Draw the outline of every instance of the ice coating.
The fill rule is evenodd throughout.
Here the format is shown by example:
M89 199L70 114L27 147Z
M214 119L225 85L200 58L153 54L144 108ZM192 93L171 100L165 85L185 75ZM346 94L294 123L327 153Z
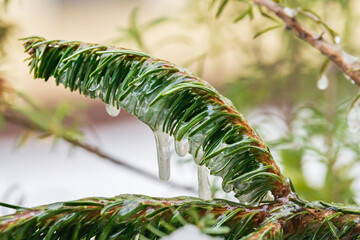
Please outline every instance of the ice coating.
M56 83L77 91L92 98L100 98L104 103L123 108L149 126L154 132L157 139L160 175L162 179L167 179L169 175L169 156L168 150L169 136L174 137L176 151L181 156L188 152L193 156L196 164L206 166L212 175L223 177L222 187L226 191L234 191L237 198L255 205L264 200L270 190L276 199L290 194L291 189L280 173L268 149L250 125L236 109L231 102L220 94L208 83L194 76L191 72L166 61L152 58L145 54L134 51L78 42L56 42L57 48L51 47L48 40L32 38L25 43L26 49L30 55L30 66L36 78L43 78L47 81L51 75L56 78ZM44 46L40 52L36 49L40 46Z
M121 110L120 106L118 109L116 106L115 106L111 104L105 104L105 108L107 112L110 115L108 116L114 117L118 116Z
M199 198L201 198L207 200L212 200L212 196L209 182L208 177L208 169L204 166L197 166L198 185L198 192Z
M157 155L158 167L159 177L160 179L165 181L169 180L170 176L170 158L171 154L170 149L170 136L160 130L155 130L154 133L156 142L157 150Z
M187 138L185 138L179 141L177 139L175 142L175 150L178 156L182 157L186 156L187 152L188 154L189 148L189 144L187 140Z

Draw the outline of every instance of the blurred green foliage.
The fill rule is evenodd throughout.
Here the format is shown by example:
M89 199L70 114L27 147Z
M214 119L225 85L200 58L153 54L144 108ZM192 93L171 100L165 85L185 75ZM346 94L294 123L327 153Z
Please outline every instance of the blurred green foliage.
M351 133L346 125L347 119L346 115L350 104L350 100L358 90L333 64L323 64L327 60L318 53L312 50L306 43L299 40L289 31L272 31L267 34L277 35L276 39L281 48L277 53L275 58L265 60L261 52L261 48L271 48L272 42L260 42L255 40L250 43L253 47L254 62L248 62L246 68L252 70L245 74L239 73L238 77L224 90L229 98L241 109L260 109L260 114L268 118L275 117L265 113L270 106L280 110L281 117L274 121L282 121L286 127L287 131L277 139L270 142L270 146L277 154L286 175L291 177L299 195L309 200L315 200L319 199L328 201L354 203L355 199L355 192L351 187L355 177L351 170L359 161L360 138L359 134ZM340 0L328 1L281 1L283 5L293 8L306 10L311 9L318 14L318 26L311 25L312 19L304 19L299 16L300 20L319 33L324 33L330 41L338 35L334 32L339 32L342 39L341 45L354 54L358 53L360 49L353 40L358 16L356 8L350 8L354 1L344 1ZM306 172L310 169L305 167L309 161L322 165L325 170L323 183L313 183ZM323 92L316 87L316 83L324 73L329 80L329 85ZM337 23L336 31L332 30L325 22ZM261 121L257 130L261 133ZM261 134L266 139L266 134Z
M5 11L9 2L8 0L3 0L5 1L0 1L0 62L5 53L5 43L13 27L11 24L6 21L4 17L5 13Z
M119 37L112 41L115 43L122 43L128 41L132 41L136 43L136 45L139 49L140 50L144 52L148 52L150 51L148 47L146 45L144 40L144 36L147 32L160 25L168 20L168 18L164 16L159 18L153 19L145 23L141 24L139 18L139 9L135 7L130 14L127 27L118 27Z
M360 155L359 135L348 130L345 114L346 110L344 106L339 107L331 118L328 117L326 112L321 105L299 107L293 112L294 118L288 127L289 128L285 135L270 143L271 148L280 156L285 175L291 176L298 193L309 200L328 200L338 202L354 203L355 193L350 187L356 176L351 171L360 161ZM324 176L323 183L314 183L313 181L319 181L318 177L313 178L306 173L314 164L321 165L324 172ZM317 172L311 171L311 174L317 174L322 176L321 172ZM309 166L304 168L304 164Z

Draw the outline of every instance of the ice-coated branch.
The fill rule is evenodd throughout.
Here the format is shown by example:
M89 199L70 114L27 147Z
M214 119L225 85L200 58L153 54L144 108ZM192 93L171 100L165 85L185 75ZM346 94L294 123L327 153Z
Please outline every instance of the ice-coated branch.
M195 76L189 71L164 60L153 58L147 54L132 50L102 45L71 41L47 40L37 37L24 39L25 50L29 55L29 66L35 77L47 80L51 77L55 78L56 84L61 84L73 91L77 91L86 96L93 98L99 98L106 104L110 104L117 108L123 108L149 126L156 134L160 175L165 180L169 177L170 157L168 153L170 138L174 138L176 151L182 157L188 150L197 165L206 166L212 175L223 177L222 187L226 192L234 191L236 196L241 202L256 205L261 202L273 200L280 201L284 198L293 194L289 180L282 175L268 148L255 131L228 99L223 96L209 84Z
M55 203L29 209L23 209L16 207L17 212L11 215L0 217L0 239L4 240L13 239L29 239L33 240L48 239L108 239L157 239L166 235L187 224L195 224L205 233L222 237L229 240L244 239L334 239L354 239L360 235L360 214L358 208L345 207L320 203L310 203L295 199L288 199L286 204L273 203L252 207L224 200L215 200L207 201L197 198L185 197L167 198L155 198L139 195L122 195L112 198L89 198L73 201Z

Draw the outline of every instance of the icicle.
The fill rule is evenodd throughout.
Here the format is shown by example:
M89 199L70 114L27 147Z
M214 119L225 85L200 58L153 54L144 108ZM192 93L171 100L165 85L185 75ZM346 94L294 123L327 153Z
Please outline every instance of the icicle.
M158 161L159 177L160 179L165 181L169 179L170 177L170 137L168 134L164 133L160 130L159 130L154 131L154 132L157 148L157 157Z
M350 131L355 132L359 130L360 128L360 96L358 96L351 106L351 108L348 113L347 118L347 123Z
M199 198L205 199L206 200L210 200L212 199L210 185L209 186L208 174L208 170L206 166L199 166L197 167L198 183L198 190Z
M119 115L121 108L122 107L116 108L118 107L111 105L113 104L105 104L105 107L107 112L111 117L115 117Z
M187 140L188 139L184 137L181 141L177 141L176 139L175 144L175 150L178 156L182 157L186 156L187 152L188 154L189 148L189 144Z
M202 147L197 151L199 152L195 153L194 160L196 164L199 164L202 159L203 155L204 155L204 151L203 151Z
M318 81L317 84L318 89L323 90L327 89L329 84L329 82L327 77L324 73Z

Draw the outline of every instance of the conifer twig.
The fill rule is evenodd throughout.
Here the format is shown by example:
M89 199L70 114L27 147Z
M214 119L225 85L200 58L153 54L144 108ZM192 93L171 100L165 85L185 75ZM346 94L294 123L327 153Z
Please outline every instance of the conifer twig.
M360 235L360 213L358 207L334 205L322 202L309 203L298 199L287 199L286 203L270 203L255 207L248 206L220 199L210 201L189 197L161 198L149 197L141 195L120 195L112 198L89 198L66 202L60 202L29 209L19 208L15 206L9 206L18 210L15 214L0 217L0 239L13 239L17 237L22 239L41 240L46 235L46 239L69 239L69 236L78 236L72 239L88 239L95 237L101 239L110 239L110 236L117 236L111 239L133 239L137 235L142 235L149 239L158 239L187 224L195 224L206 233L223 237L230 240L241 239L248 240L265 239L354 239Z
M145 53L127 49L89 43L58 40L47 40L41 37L23 38L25 50L29 55L29 66L35 78L44 78L46 82L51 76L55 77L55 82L92 98L100 98L104 103L123 108L149 126L156 134L165 133L167 139L173 136L185 150L192 155L197 165L204 165L210 169L210 174L223 177L222 187L226 192L233 191L240 201L255 205L263 201L273 200L281 202L283 198L294 194L289 180L282 175L268 148L253 128L248 123L228 99L223 96L210 85L190 72L165 60L154 58ZM160 157L158 162L167 161L164 157Z
M350 78L351 78L354 83L360 87L360 64L359 60L355 57L343 51L340 47L330 43L324 39L323 39L322 35L318 35L304 26L296 19L295 15L289 14L284 7L280 6L279 4L272 0L252 0L255 4L266 7L267 9L275 14L284 22L288 29L291 29L297 37L303 40L308 43L327 57L340 68L340 70Z

